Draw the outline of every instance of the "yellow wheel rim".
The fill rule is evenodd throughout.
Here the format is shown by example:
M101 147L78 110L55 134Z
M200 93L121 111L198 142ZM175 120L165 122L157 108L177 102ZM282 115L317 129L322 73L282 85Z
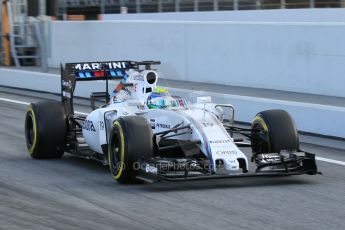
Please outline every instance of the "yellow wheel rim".
M117 128L119 132L119 136L121 144L120 153L120 162L118 171L116 175L115 175L112 173L113 178L117 180L120 178L123 172L124 168L124 151L125 147L124 144L124 139L123 130L119 121L115 121L114 123L114 127L118 127ZM112 164L113 164L110 158L112 153L111 150L112 146L109 145L108 151L109 153L108 155L109 159L109 163L112 171L113 171L113 167Z
M37 125L35 117L35 114L31 106L28 109L29 117L30 115L33 125L32 123L33 129L33 142L30 148L28 148L29 154L32 155L35 149L37 142Z
M258 115L256 115L256 117L254 119L253 123L258 123L263 129L267 134L268 144L268 149L269 153L271 151L271 147L269 134L269 130L267 125L263 119Z

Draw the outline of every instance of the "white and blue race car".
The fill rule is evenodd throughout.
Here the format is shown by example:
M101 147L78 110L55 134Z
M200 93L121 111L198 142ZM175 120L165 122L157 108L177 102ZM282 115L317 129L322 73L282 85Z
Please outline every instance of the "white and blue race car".
M197 103L192 104L180 97L170 95L168 90L157 86L158 74L151 66L161 63L153 61L136 62L132 61L111 61L106 62L68 63L61 70L61 102L53 101L44 101L30 104L27 112L25 124L25 134L28 151L33 158L61 158L65 152L97 160L109 166L113 178L121 183L132 183L138 180L150 182L163 180L174 181L259 176L290 175L307 174L313 175L318 173L314 155L300 150L298 133L293 120L287 112L282 110L269 110L258 113L254 119L250 129L234 125L234 108L229 104L221 104L213 103L210 97L197 97ZM87 116L74 114L73 96L77 81L92 81L94 80L105 80L105 92L93 92L90 97L92 110ZM111 96L108 91L108 80L121 80ZM242 148L252 149L252 156L249 160L243 152ZM248 169L250 164L255 166L255 169ZM96 108L100 101L104 101L102 105Z

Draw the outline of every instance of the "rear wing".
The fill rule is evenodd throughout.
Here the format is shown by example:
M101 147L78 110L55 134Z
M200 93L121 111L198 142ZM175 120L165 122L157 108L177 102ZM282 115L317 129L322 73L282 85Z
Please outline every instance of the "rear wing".
M96 80L117 79L122 79L125 74L125 70L131 69L131 63L128 61L114 61L112 62L97 62L75 63L66 63L64 69L65 73L74 77L76 81L85 81Z
M64 108L67 115L74 115L73 102L73 95L77 81L84 81L105 80L106 82L105 91L108 96L108 80L120 80L124 81L128 78L126 70L132 69L140 71L144 66L144 69L149 70L151 69L151 65L159 65L161 61L144 61L140 62L132 61L105 61L103 62L93 62L71 63L66 63L65 66L60 65L61 71L61 94L62 104Z
M99 80L114 79L122 79L126 75L125 70L132 69L140 70L140 66L145 66L145 69L151 69L151 65L157 65L161 63L158 61L145 61L141 62L129 61L108 61L104 62L95 62L73 63L66 63L64 70L68 75L73 75L77 81Z

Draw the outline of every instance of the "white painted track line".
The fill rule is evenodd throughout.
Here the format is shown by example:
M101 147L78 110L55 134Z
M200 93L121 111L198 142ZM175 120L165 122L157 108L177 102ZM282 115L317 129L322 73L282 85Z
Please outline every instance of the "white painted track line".
M316 160L325 162L340 165L345 166L345 162L344 161L340 161L332 159L320 157L316 157ZM18 104L25 105L29 105L30 103L22 101L15 100L4 98L0 98L0 101L8 102ZM77 111L75 111L75 113L83 115L88 115L88 113L81 112Z
M320 157L316 157L316 160L325 162L329 163L336 164L340 165L345 166L345 162L331 159Z
M29 105L30 103L25 102L21 101L13 100L12 99L0 98L0 101L9 102L19 104L25 105Z

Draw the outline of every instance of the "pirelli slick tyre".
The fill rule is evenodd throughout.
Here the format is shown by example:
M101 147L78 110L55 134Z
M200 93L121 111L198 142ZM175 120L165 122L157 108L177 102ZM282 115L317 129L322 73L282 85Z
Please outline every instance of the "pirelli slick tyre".
M67 130L66 125L66 119L63 107L59 102L53 101L43 101L41 102L33 103L29 105L26 116L25 123L25 135L27 148L30 156L36 159L45 159L60 158L63 156L65 144Z
M140 167L139 162L140 158L148 158L152 155L153 149L153 135L151 127L145 118L134 116L126 116L118 119L114 122L112 130L109 137L108 153L110 169L113 178L120 183L135 183L137 173Z
M295 123L291 117L286 111L282 110L269 110L258 113L255 117L252 124L252 150L254 154L269 153L280 153L281 150L295 151L299 150L299 138Z

